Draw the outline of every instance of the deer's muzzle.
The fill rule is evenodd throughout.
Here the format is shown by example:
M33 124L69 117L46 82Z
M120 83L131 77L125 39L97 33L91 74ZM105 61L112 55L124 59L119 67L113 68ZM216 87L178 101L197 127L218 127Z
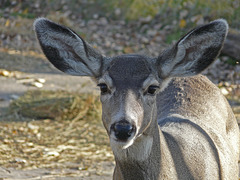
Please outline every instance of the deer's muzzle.
M115 136L117 140L122 141L127 141L129 137L130 137L135 134L136 130L136 129L135 125L132 124L125 120L122 120L118 122L111 125L111 131L113 131Z

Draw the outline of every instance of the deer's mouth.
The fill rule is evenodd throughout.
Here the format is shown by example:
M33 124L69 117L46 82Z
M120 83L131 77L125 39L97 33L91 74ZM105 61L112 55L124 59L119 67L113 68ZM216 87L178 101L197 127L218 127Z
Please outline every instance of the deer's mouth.
M113 145L115 147L117 147L121 149L126 149L132 145L133 145L134 142L136 137L134 136L129 137L128 139L124 141L122 140L120 140L116 138L112 135L110 137L110 143L111 147Z

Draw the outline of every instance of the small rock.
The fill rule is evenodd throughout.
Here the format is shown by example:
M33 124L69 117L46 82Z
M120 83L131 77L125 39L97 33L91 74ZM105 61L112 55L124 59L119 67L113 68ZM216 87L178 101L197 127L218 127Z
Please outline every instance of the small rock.
M145 37L142 37L141 40L143 43L148 44L149 43L149 39Z
M107 25L108 23L107 19L104 17L103 17L99 19L100 25Z
M160 30L162 28L162 24L155 24L154 27L155 30Z
M39 126L34 125L30 123L27 124L27 125L30 130L32 130L36 135L38 133L39 127Z
M188 11L187 10L183 10L181 11L180 12L180 19L184 19L188 14Z
M45 155L48 156L55 156L56 157L60 155L57 151L49 151L51 152L46 152Z
M36 136L39 141L41 138L41 133L37 133Z
M228 90L224 87L223 87L219 90L221 90L222 94L226 96L227 95L229 94Z
M105 46L107 47L111 47L111 42L107 40L106 39Z
M94 19L98 19L99 17L99 15L98 14L94 14L93 17Z
M149 15L149 16L142 18L141 17L139 21L142 23L147 23L151 22L152 18L153 17Z
M38 88L42 88L43 86L43 84L39 82L34 82L30 84Z
M5 70L0 70L0 75L7 77L9 77L11 73L9 71Z
M42 78L39 78L35 81L38 81L39 83L43 83L42 84L46 82L46 80Z
M122 9L118 8L117 9L116 8L114 12L116 16L119 16L121 14L121 10Z
M150 36L154 36L158 33L157 32L156 30L151 30L151 29L147 31L147 35Z
M15 100L19 98L19 95L13 94L9 97L14 100Z
M15 160L13 160L17 163L19 163L24 164L28 162L24 159L20 158L15 158Z

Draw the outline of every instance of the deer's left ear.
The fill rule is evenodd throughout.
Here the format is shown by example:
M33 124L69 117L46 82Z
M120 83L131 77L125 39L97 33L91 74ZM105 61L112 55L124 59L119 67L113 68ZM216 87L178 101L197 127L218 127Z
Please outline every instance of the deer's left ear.
M228 25L226 21L222 19L213 21L206 25L194 29L188 33L175 44L172 48L167 50L160 55L156 63L160 77L165 78L169 77L186 76L190 76L195 75L201 72L209 66L215 59L219 54L222 47L228 31Z
M71 29L53 22L47 19L43 18L37 18L34 23L34 29L42 49L47 58L55 67L64 72L72 75L83 76L90 76L96 78L102 75L103 67L108 64L108 59L105 58L100 54L79 36Z

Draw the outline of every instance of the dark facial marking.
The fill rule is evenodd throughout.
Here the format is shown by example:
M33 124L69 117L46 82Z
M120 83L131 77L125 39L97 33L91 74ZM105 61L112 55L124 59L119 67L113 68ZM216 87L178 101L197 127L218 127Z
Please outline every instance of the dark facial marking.
M138 88L143 85L142 84L144 80L148 77L152 70L151 70L149 65L147 61L143 56L135 55L122 55L124 56L120 56L113 59L113 62L109 69L109 74L111 78L112 78L114 83L117 88L132 87Z

